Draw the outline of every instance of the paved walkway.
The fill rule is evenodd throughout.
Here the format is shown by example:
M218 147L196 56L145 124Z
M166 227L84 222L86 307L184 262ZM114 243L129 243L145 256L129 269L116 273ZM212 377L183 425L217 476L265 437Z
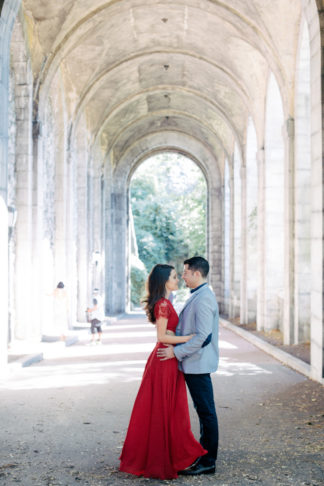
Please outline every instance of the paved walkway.
M154 344L154 327L146 323L143 316L129 316L105 328L103 346L87 346L89 337L73 346L65 348L52 346L52 355L43 361L26 368L15 369L9 379L0 383L0 484L4 486L20 484L26 486L88 485L92 486L158 484L172 484L168 481L147 480L118 472L118 459L133 403L146 359ZM193 479L182 477L171 483L182 485L283 485L324 485L324 388L278 362L229 330L222 328L220 334L221 359L219 371L213 377L214 387L220 426L220 449L216 475ZM198 426L195 412L191 409L193 431L198 436Z

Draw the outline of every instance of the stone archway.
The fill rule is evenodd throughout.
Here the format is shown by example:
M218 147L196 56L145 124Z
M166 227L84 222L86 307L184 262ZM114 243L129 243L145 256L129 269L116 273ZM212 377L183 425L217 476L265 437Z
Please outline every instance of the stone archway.
M154 152L134 166L129 176L127 193L128 207L127 255L128 260L127 297L127 310L140 306L140 287L138 283L138 271L142 278L142 298L144 291L144 272L148 273L157 262L163 262L175 265L177 272L181 273L184 259L197 254L206 257L208 250L207 245L210 226L207 222L209 209L208 188L208 181L199 161L193 160L187 153L169 149L162 151ZM148 197L143 197L143 189ZM182 283L180 278L180 289ZM156 228L160 228L157 233Z
M293 170L295 141L294 136L296 62L301 21L305 17L309 31L311 106L311 181L312 202L311 257L312 263L311 314L312 371L317 380L323 376L323 270L319 272L323 262L322 133L321 74L323 70L321 52L322 41L319 21L323 11L322 0L299 1L292 10L289 0L260 1L244 2L219 2L191 0L185 3L143 2L88 1L49 2L6 0L2 5L0 25L0 165L0 194L7 207L9 48L13 24L20 6L30 35L24 38L33 69L33 119L28 122L33 128L33 167L40 182L34 194L33 221L37 222L35 252L40 255L44 236L50 241L44 250L51 254L51 270L42 274L47 285L52 275L67 274L75 297L72 307L74 315L81 316L91 287L91 270L89 261L94 250L102 250L106 234L106 282L115 278L118 243L125 235L116 231L125 214L123 207L128 175L133 162L157 149L167 148L182 151L201 161L192 145L200 145L206 152L209 185L216 172L220 182L210 186L210 201L223 200L224 168L227 160L229 170L231 193L227 195L232 220L227 240L230 247L229 265L235 268L226 277L232 288L227 290L233 301L227 307L230 314L240 307L243 322L247 313L248 283L246 228L248 179L245 146L248 120L253 119L257 137L259 195L258 232L259 250L265 237L262 231L262 206L266 157L264 139L264 101L269 71L276 79L282 100L284 117L285 237L284 329L287 341L291 341L295 310L294 289L295 268L293 251L295 215ZM216 203L210 228L215 237L210 246L211 258L219 272L213 276L218 294L224 296L222 280L224 275L222 239L218 239L223 223L223 207ZM257 317L264 302L266 272L261 249L258 259ZM116 296L126 293L121 282L108 292L108 309L123 309ZM93 232L102 223L101 213L103 205L99 200L103 167L105 172L105 231ZM32 283L35 302L41 299L40 272L36 272ZM2 287L7 283L7 255L3 253L0 257ZM242 211L239 219L235 187L239 187ZM7 295L4 287L2 311L6 323ZM240 253L229 238L241 240ZM241 239L235 229L233 221L240 221ZM5 350L6 336L5 331L1 335L1 346ZM241 167L235 159L235 150L241 153ZM3 222L3 236L7 233L7 224ZM51 184L53 173L57 184ZM42 257L37 266L42 267Z
M107 310L112 313L120 313L125 311L128 292L127 287L128 278L127 271L128 266L127 235L128 189L133 172L143 160L155 153L165 151L174 151L179 152L194 160L205 176L208 190L208 215L207 248L208 256L211 266L210 282L218 296L222 294L222 250L221 246L222 218L222 184L220 170L215 156L200 142L185 134L176 134L172 132L163 132L144 138L132 147L119 162L113 172L106 196L107 206L109 207L108 216L111 230L110 235L106 240L106 300ZM219 245L214 243L218 241Z

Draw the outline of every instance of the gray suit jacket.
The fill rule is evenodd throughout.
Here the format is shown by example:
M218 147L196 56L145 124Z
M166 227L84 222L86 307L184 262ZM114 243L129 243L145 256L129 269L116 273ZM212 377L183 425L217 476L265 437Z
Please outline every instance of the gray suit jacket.
M181 335L196 334L193 338L186 343L180 344L174 347L174 352L176 357L179 362L179 368L185 373L194 374L211 373L217 370L219 358L218 337L218 333L219 315L217 302L214 293L207 284L195 291L186 302L179 316L179 322L176 331L176 335Z

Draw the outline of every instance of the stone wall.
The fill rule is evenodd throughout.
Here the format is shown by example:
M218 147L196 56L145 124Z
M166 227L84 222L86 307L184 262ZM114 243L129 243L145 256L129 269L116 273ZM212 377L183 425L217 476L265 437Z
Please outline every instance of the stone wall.
M1 270L0 281L0 307L1 311L0 322L0 374L6 368L7 360L8 320L8 223L7 200L8 157L8 113L9 91L9 48L11 37L11 32L20 4L20 0L6 0L2 6L0 20L0 266Z
M4 326L0 335L0 355L4 357L7 342L8 262L7 253L8 237L7 205L17 210L17 222L9 232L9 269L10 339L40 338L43 334L54 333L52 292L58 281L65 281L69 299L69 317L67 327L84 318L93 287L105 287L107 313L120 314L128 306L128 187L133 170L145 158L156 151L173 150L190 156L203 169L208 187L208 255L211 265L210 280L223 312L232 317L240 316L242 324L256 320L258 329L282 329L286 344L296 343L310 338L313 375L317 380L323 376L323 171L321 75L323 36L315 0L302 0L291 13L294 21L289 32L277 31L277 25L270 24L261 37L262 22L278 14L260 2L258 14L249 12L242 3L242 15L231 24L236 33L245 28L250 42L232 44L229 57L218 51L218 66L207 43L195 36L203 19L199 1L178 11L173 20L179 28L183 17L187 36L177 37L175 47L167 35L168 19L159 19L156 38L151 30L152 4L142 5L146 16L140 17L137 8L132 9L132 31L137 52L128 51L130 45L121 38L120 46L113 42L118 29L109 31L110 49L103 56L101 34L84 42L89 22L102 33L97 14L88 12L77 27L72 17L83 12L80 2L72 12L66 5L59 12L57 3L50 3L39 17L36 3L17 14L21 2L10 0L3 3L0 20L0 249L0 295ZM108 4L101 8L108 22L125 20L126 4L118 1L109 12ZM222 9L223 18L233 18L230 8L209 2L204 11L213 26L217 24L216 9ZM164 45L165 52L143 52L153 38ZM275 34L280 60L269 47ZM307 31L306 48L302 46L300 26ZM269 75L271 84L276 86L276 96L267 92ZM284 20L290 16L284 2L280 2ZM308 64L308 78L305 82L302 64ZM257 67L247 83L244 73ZM50 20L51 12L63 25ZM223 41L228 32L216 32ZM248 129L253 125L256 130L251 137ZM104 64L93 72L100 60ZM242 76L236 76L243 64ZM253 215L255 227L249 227ZM251 93L249 83L256 87Z

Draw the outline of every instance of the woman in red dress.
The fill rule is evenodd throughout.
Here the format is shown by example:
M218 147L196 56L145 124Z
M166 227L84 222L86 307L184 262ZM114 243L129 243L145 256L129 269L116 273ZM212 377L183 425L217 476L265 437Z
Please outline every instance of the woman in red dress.
M129 473L150 478L168 479L177 478L179 471L188 467L199 457L207 452L195 439L191 430L186 388L183 373L178 370L178 364L176 358L160 362L156 353L158 348L166 344L174 344L187 342L192 336L174 336L178 320L177 314L168 298L171 292L178 288L178 279L174 266L158 264L152 270L148 279L148 294L145 308L149 321L156 325L157 337L157 343L147 361L142 380L134 405L120 460L120 470Z

